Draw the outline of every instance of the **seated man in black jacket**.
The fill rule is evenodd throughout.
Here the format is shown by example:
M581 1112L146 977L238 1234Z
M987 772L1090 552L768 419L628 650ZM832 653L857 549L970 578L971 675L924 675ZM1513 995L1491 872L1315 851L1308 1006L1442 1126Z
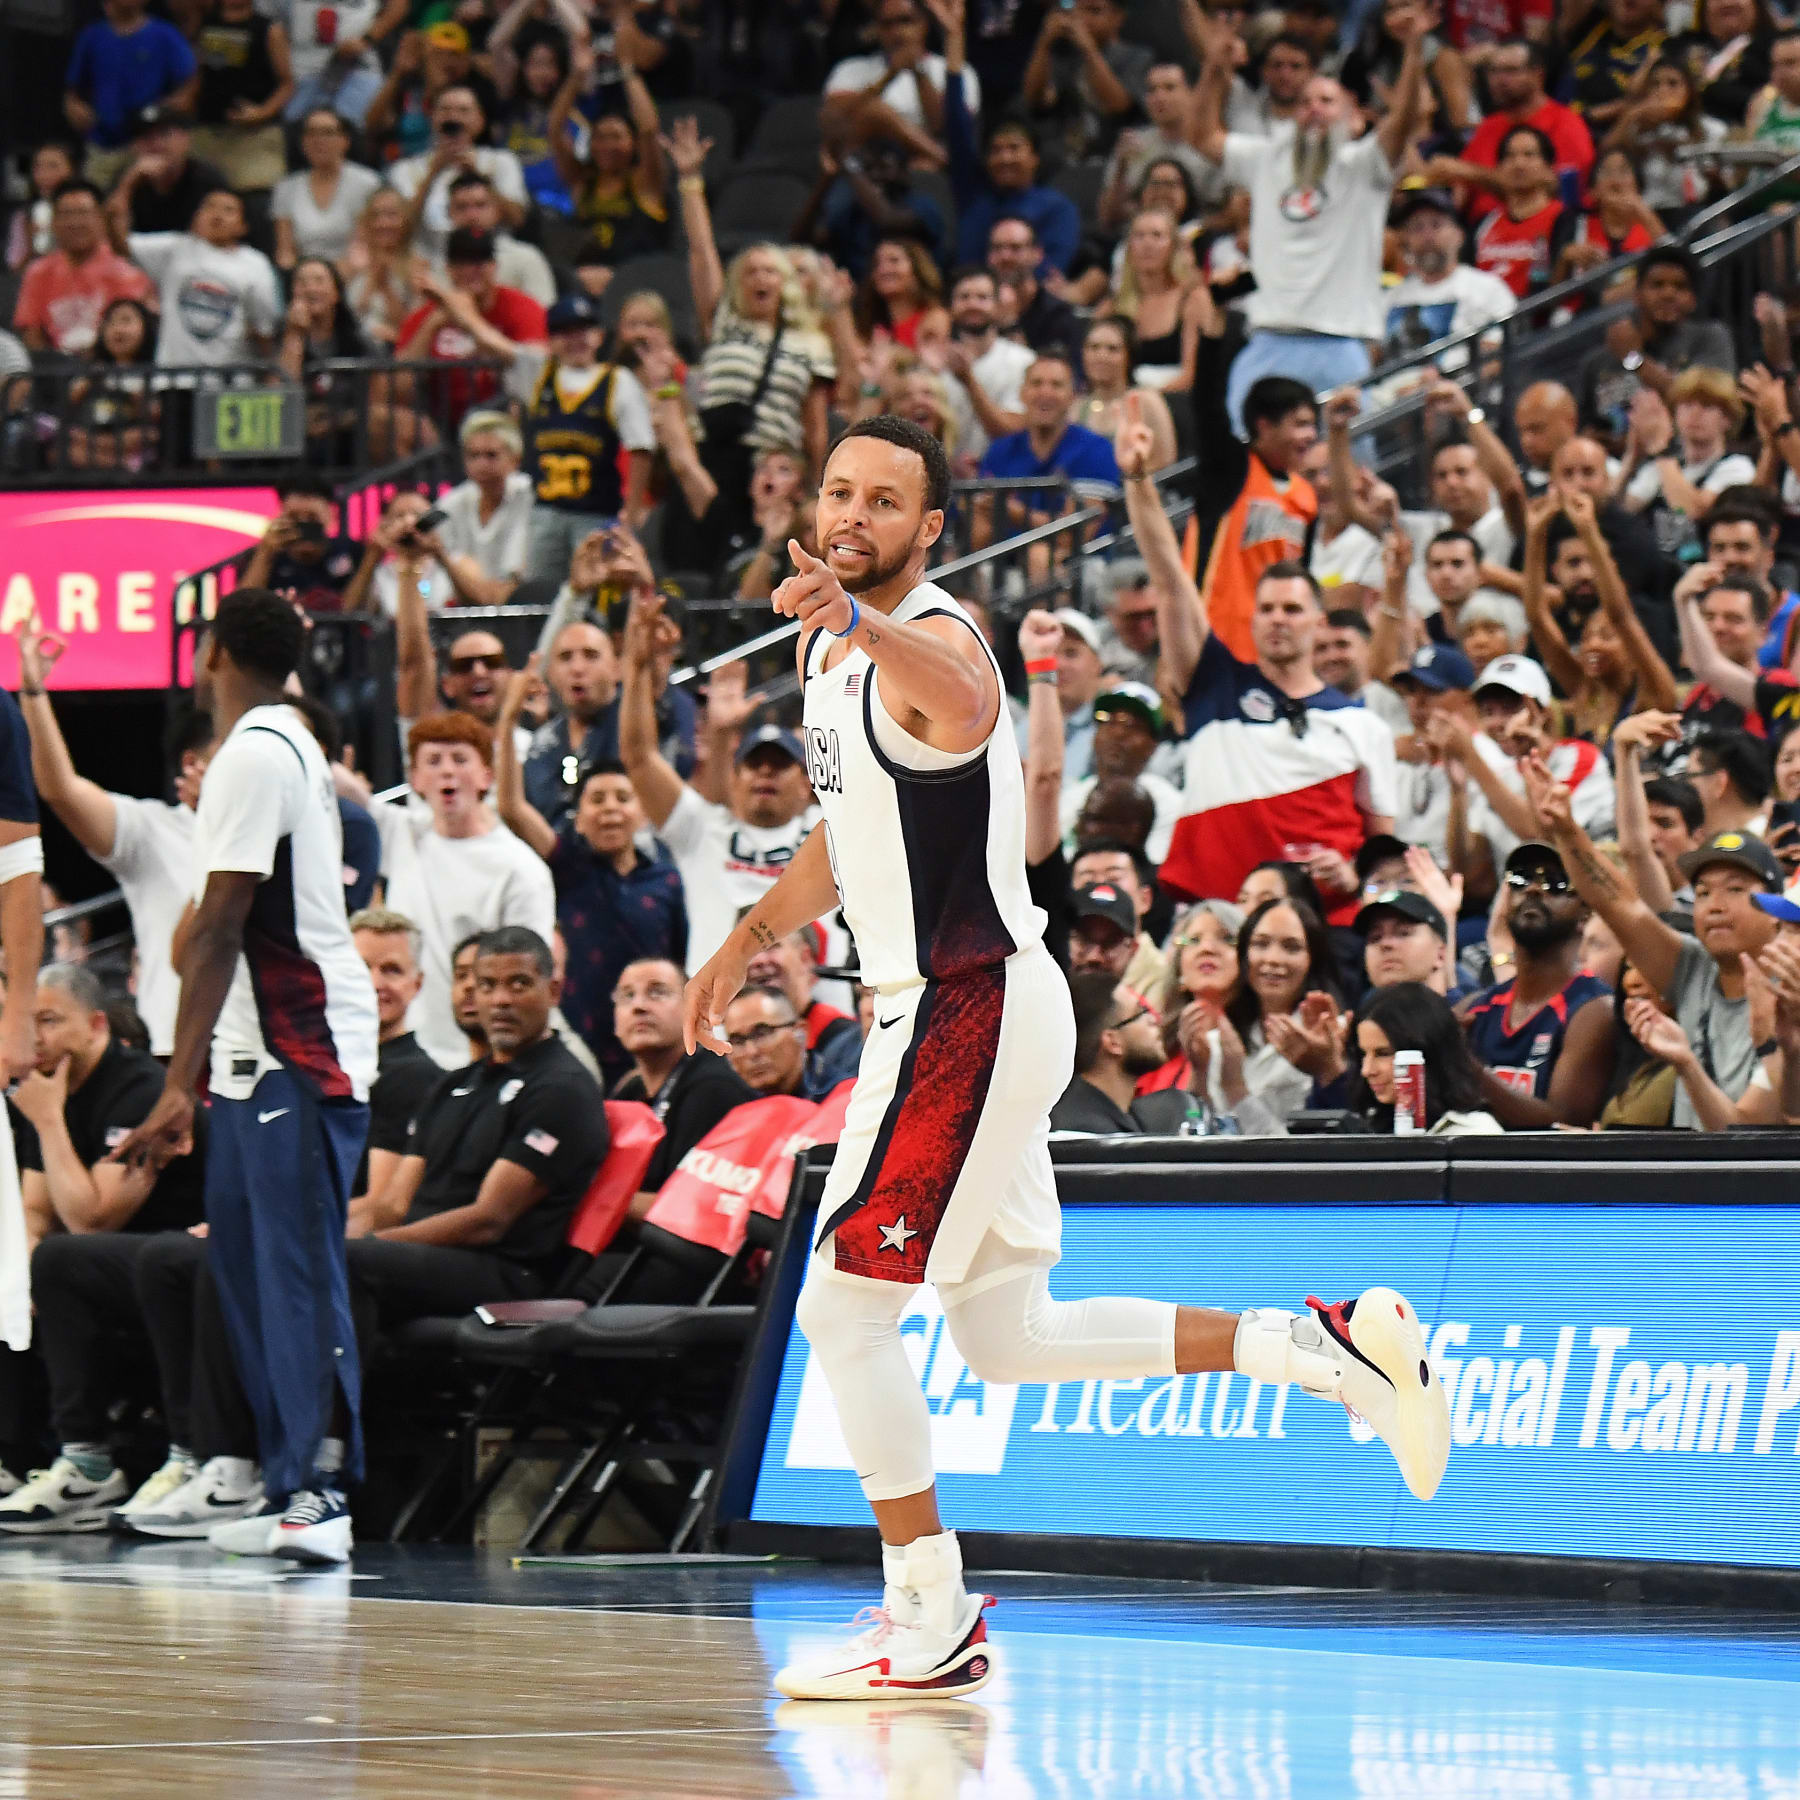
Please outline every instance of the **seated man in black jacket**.
M1075 1076L1050 1115L1051 1130L1099 1135L1149 1134L1174 1136L1195 1106L1188 1094L1177 1089L1136 1097L1136 1082L1165 1062L1159 1015L1150 1003L1107 971L1092 971L1074 974L1070 983L1076 1026Z
M684 973L678 965L666 959L642 959L625 967L613 991L615 1033L635 1065L613 1090L613 1099L647 1103L665 1128L665 1136L655 1150L631 1209L633 1219L645 1217L662 1185L684 1157L732 1108L759 1097L725 1059L700 1051L684 1053L683 1017Z
M589 1076L558 1039L549 1021L558 996L551 948L527 927L504 927L483 935L476 959L477 1005L490 1052L485 1060L444 1076L412 1122L406 1154L382 1190L370 1234L347 1246L352 1307L360 1346L366 1347L380 1327L423 1316L460 1314L487 1300L540 1296L553 1285L565 1261L570 1220L609 1147L606 1121Z
M0 1502L0 1531L26 1535L105 1529L110 1511L127 1503L131 1491L108 1446L110 1406L119 1398L117 1339L142 1340L139 1263L159 1234L180 1233L202 1217L203 1157L198 1147L157 1174L106 1161L109 1150L147 1116L163 1088L164 1071L152 1057L113 1040L99 979L85 966L58 964L41 971L35 1005L37 1065L15 1090L15 1141L32 1263L36 1349L48 1370L52 1419L61 1449L54 1462ZM154 1497L192 1474L186 1369L163 1369L170 1458L140 1491Z

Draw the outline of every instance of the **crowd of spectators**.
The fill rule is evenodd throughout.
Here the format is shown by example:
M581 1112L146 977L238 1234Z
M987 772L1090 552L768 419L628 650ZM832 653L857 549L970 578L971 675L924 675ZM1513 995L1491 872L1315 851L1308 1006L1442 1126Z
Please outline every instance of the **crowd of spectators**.
M1030 610L1003 584L954 586L1006 667L1027 792L1027 871L1076 1005L1076 1072L1055 1130L1258 1135L1396 1126L1395 1054L1426 1059L1425 1129L1446 1133L1800 1123L1800 702L1793 565L1800 473L1787 296L1764 292L1749 319L1708 317L1706 271L1672 232L1734 179L1720 147L1746 140L1800 155L1800 37L1748 0L1483 9L1400 0L1358 9L915 0L734 8L632 0L172 6L113 0L71 47L62 138L23 159L9 245L19 358L67 371L67 466L142 468L172 416L145 368L275 370L308 391L308 447L240 581L392 624L407 793L382 799L340 762L347 902L381 1007L383 1056L349 1259L359 1333L562 1283L571 1218L611 1150L601 1095L646 1108L664 1132L621 1231L656 1223L659 1192L760 1103L827 1108L856 1069L872 1005L838 918L767 948L726 1018L726 1061L682 1053L680 987L797 852L818 819L790 696L756 691L742 662L674 683L689 642L683 580L752 603L791 573L836 426L887 411L923 424L950 452L964 542L988 546L1098 504L1131 541ZM42 682L64 647L32 621L19 626L22 701L38 793L122 888L138 942L135 1025L68 947L38 993L38 1067L16 1096L36 1280L71 1299L43 1343L49 1414L18 1367L0 1365L0 1456L18 1468L52 1427L54 1466L0 1504L0 1531L83 1529L114 1516L176 1536L262 1497L198 1242L192 1169L146 1185L102 1160L155 1097L147 1057L169 1052L195 804L212 742L203 716L175 742L171 802L109 794L76 771ZM1419 363L1421 347L1495 326L1555 282L1619 266L1621 312L1571 382L1520 383L1510 418L1477 404L1491 341ZM107 1451L95 1308L140 1319L161 1380L170 1460L135 1497ZM1429 440L1412 506L1357 457L1362 384L1405 359ZM349 535L333 476L361 449L453 455L462 479L393 493L365 537ZM549 610L533 655L458 611L530 600ZM1068 541L1025 566L1043 591L1071 572ZM332 713L310 702L308 721L335 755Z

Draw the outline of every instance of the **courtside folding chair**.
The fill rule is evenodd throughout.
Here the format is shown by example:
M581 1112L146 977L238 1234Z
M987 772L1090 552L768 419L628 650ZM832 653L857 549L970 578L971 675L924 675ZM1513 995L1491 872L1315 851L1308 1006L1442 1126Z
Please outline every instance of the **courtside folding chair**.
M617 1374L605 1387L617 1397L613 1428L565 1472L528 1532L525 1549L550 1531L565 1510L573 1512L565 1543L578 1547L612 1495L633 1471L648 1472L670 1485L674 1466L691 1470L681 1508L667 1528L664 1547L671 1554L685 1550L699 1525L717 1472L735 1367L753 1334L760 1306L732 1302L749 1260L777 1243L781 1220L752 1210L747 1216L745 1243L716 1273L697 1304L690 1306L596 1305L573 1322L568 1351L585 1386L597 1364ZM652 1491L640 1480L632 1491L641 1508Z
M389 1541L402 1541L441 1484L472 1455L479 1432L516 1424L531 1412L533 1399L545 1384L545 1371L534 1367L531 1351L547 1341L538 1335L556 1323L576 1317L628 1276L632 1260L603 1257L626 1214L663 1133L648 1107L638 1103L606 1101L611 1147L572 1217L568 1238L570 1263L556 1295L538 1300L506 1303L520 1322L510 1328L495 1328L494 1336L514 1353L506 1357L464 1358L461 1332L471 1315L419 1318L383 1335L383 1358L464 1371L471 1367L498 1369L449 1431L440 1433L441 1449L396 1515Z

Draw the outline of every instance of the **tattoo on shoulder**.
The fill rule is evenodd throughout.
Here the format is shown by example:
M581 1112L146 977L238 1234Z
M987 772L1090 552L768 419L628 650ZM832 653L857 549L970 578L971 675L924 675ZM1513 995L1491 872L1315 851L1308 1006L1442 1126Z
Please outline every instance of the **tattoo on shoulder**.
M748 925L748 930L754 941L762 948L773 948L777 941L776 935L768 925L762 921L752 919Z

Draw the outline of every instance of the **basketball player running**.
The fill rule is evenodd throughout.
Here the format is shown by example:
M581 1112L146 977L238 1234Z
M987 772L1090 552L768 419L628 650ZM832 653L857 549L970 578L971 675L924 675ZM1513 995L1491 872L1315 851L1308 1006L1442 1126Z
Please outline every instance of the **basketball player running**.
M927 1407L897 1327L918 1283L934 1282L956 1347L977 1377L1004 1383L1048 1383L1226 1370L1345 1402L1388 1442L1413 1493L1429 1499L1447 1464L1450 1418L1412 1307L1392 1289L1371 1289L1353 1303L1239 1315L1136 1298L1051 1299L1046 1274L1060 1254L1060 1217L1048 1147L1048 1110L1070 1080L1075 1030L1067 982L1040 940L1044 917L1027 896L1023 776L993 658L963 609L921 574L943 526L951 479L942 447L917 425L887 415L850 427L829 456L816 516L822 560L789 545L798 573L775 590L775 610L797 618L808 765L823 817L779 880L687 987L686 1043L724 1054L723 1015L754 954L842 903L878 1004L825 1195L798 1320L828 1378L844 1435L882 1534L885 1602L873 1625L831 1658L782 1670L775 1686L790 1698L942 1697L975 1691L992 1672L982 1596L965 1593L957 1539L938 1519Z

